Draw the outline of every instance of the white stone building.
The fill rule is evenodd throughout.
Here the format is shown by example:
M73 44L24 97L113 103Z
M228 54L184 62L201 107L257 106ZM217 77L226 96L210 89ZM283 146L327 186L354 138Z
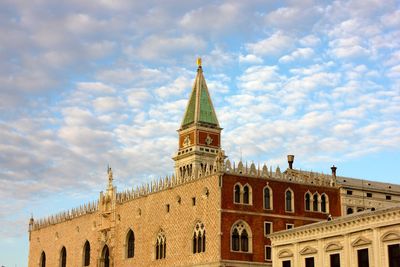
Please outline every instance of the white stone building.
M391 267L400 267L400 206L397 206L378 210L359 212L328 221L315 223L287 230L274 233L269 236L271 240L272 250L273 267Z

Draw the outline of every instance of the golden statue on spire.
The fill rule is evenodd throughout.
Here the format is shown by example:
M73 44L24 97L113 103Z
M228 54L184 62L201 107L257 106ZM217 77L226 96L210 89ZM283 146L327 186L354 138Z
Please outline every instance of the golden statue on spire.
M197 63L198 67L201 67L202 65L202 60L199 56L197 59Z

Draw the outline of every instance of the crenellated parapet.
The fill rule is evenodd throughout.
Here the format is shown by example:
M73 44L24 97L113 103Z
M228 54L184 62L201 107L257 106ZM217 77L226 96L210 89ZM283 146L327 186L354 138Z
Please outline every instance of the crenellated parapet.
M80 206L76 208L58 213L45 218L41 218L37 220L35 220L31 218L29 226L29 230L32 231L37 230L53 225L60 223L89 214L93 213L98 211L98 201L93 201Z
M239 161L237 164L226 158L222 150L217 155L212 165L206 165L205 168L196 170L197 173L186 173L168 176L154 180L131 189L120 192L116 192L116 188L111 185L113 180L111 168L108 171L109 184L106 192L100 192L99 201L95 201L84 205L77 208L31 222L30 223L30 230L36 230L88 214L99 211L106 213L114 208L113 201L115 196L115 204L122 204L129 201L152 194L173 188L212 175L227 173L240 176L246 176L263 179L271 179L295 183L307 184L316 186L337 187L335 176L319 173L292 169L288 169L283 172L277 166L274 172L272 166L268 168L266 164L262 165L258 164Z
M116 201L120 204L141 197L168 189L181 184L188 181L188 179L184 180L185 179L178 179L174 175L168 176L152 181L148 183L145 183L130 190L126 190L122 192L118 192L116 195Z
M239 161L238 164L232 163L229 159L225 161L224 168L225 172L231 174L242 176L249 176L258 178L279 180L289 182L300 183L319 186L336 187L336 180L334 176L325 174L308 171L297 170L293 169L288 169L283 172L282 173L278 165L273 173L272 169L272 165L268 168L266 164L261 165L259 164L251 163L250 165L246 162Z

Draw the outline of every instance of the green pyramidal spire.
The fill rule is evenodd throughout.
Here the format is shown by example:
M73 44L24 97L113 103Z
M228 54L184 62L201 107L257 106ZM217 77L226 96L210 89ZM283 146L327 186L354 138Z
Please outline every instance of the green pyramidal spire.
M219 127L219 125L214 108L209 93L203 73L201 63L201 59L198 59L198 65L197 74L188 104L185 113L181 126L182 127L188 126L193 123L202 123L211 125Z

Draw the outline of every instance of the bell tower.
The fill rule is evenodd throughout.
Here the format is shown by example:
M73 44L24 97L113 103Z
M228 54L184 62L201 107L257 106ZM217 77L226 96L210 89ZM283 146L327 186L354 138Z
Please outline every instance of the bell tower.
M209 93L205 79L203 75L202 63L199 57L197 61L198 68L197 73L191 93L180 128L178 131L179 137L178 151L173 158L175 162L175 172L176 176L185 179L196 178L212 171L214 162L217 156L221 151L221 129Z

